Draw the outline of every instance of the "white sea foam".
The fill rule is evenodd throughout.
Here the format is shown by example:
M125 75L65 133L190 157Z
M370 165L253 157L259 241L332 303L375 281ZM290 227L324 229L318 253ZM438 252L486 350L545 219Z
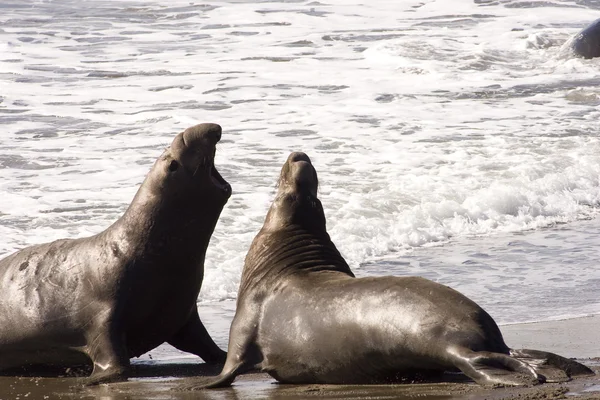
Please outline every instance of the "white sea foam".
M493 238L595 217L600 200L599 61L565 57L560 46L590 20L593 5L505 2L497 3L453 1L285 2L214 1L198 4L182 1L87 1L63 0L50 3L29 1L26 7L7 6L0 17L0 122L3 126L0 186L0 255L30 244L97 233L114 221L126 208L151 165L176 133L198 122L211 121L221 123L225 132L217 153L217 166L235 191L219 221L208 252L201 302L235 298L244 256L265 215L272 198L279 169L290 151L304 151L312 158L319 175L329 232L353 269L380 273L428 273L422 268L387 269L392 258L409 257L413 249L446 243L444 250L479 236ZM501 301L488 303L488 288L504 288L512 267L497 265L491 274L459 264L435 272L430 278L452 285L485 303L501 321L512 321L553 318L528 290ZM591 289L595 274L587 284L570 267L544 260L543 267L518 264L530 272L523 278L549 296L569 279ZM569 300L573 315L600 311L598 299ZM589 245L584 235L576 235L575 248ZM559 270L556 281L543 278Z

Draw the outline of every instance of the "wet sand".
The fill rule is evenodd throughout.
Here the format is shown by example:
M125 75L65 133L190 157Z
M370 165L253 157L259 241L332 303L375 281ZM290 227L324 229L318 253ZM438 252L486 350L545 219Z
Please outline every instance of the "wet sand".
M232 388L190 392L189 388L220 371L200 363L153 364L145 362L134 362L131 378L126 382L88 387L82 386L80 378L0 377L0 400L75 399L119 400L164 399L186 400L191 399L235 400L250 399L363 399L399 399L452 400L487 399L491 400L510 399L530 400L539 399L564 399L571 398L579 400L600 399L600 375L575 379L567 383L555 384L545 384L522 388L485 388L473 383L460 374L446 374L444 383L429 383L390 385L280 385L266 374L253 373L238 377ZM569 357L573 357L600 373L600 316L539 323L509 325L501 327L507 343L512 348L531 348L553 352Z

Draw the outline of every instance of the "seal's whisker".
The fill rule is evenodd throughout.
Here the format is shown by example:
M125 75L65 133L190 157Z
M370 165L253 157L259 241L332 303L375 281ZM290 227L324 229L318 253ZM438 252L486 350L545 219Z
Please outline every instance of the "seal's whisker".
M199 163L196 167L192 175L192 177L195 177L200 168L200 166L203 164Z

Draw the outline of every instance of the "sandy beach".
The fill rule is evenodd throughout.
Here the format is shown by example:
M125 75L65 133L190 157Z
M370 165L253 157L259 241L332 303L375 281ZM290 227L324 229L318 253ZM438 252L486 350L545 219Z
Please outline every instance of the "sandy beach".
M600 399L600 375L575 379L566 383L553 383L521 388L487 388L476 385L460 374L448 374L443 383L429 383L390 385L279 385L268 375L261 373L250 373L237 378L232 388L212 390L190 391L191 387L219 371L200 363L154 364L134 361L131 378L126 382L87 387L82 386L80 378L73 377L53 378L25 377L0 377L0 400L19 399L35 400L64 399L132 400L136 399L213 399L217 400L268 399L388 399L464 400L471 399L488 399L492 400L509 399L559 399L574 398L582 400ZM514 348L531 348L554 352L567 357L576 358L593 369L596 373L600 373L600 343L597 338L600 327L600 315L582 318L525 324L506 325L501 327L507 344Z

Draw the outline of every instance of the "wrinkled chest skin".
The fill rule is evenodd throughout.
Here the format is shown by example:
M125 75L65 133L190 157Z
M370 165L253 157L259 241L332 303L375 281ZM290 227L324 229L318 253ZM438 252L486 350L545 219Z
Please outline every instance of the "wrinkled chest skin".
M229 186L213 169L214 146L222 134L219 125L203 124L187 130L176 137L171 148L164 152L150 172L124 215L106 230L89 238L61 240L24 249L0 261L0 371L35 364L66 366L91 362L94 369L89 383L122 379L131 357L138 356L167 341L182 350L192 352L211 362L222 361L226 354L215 345L198 318L196 300L202 284L205 253L220 213L231 192Z

